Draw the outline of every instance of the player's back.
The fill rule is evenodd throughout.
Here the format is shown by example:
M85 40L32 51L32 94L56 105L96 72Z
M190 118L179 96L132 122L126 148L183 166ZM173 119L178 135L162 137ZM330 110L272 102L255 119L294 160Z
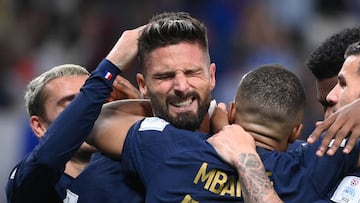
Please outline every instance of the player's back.
M122 170L121 160L115 160L100 153L95 153L90 162L80 175L74 180L68 191L72 193L73 197L77 199L77 203L96 203L100 202L113 203L120 203L122 202L126 203L130 202L135 203L140 202L138 203L144 202L143 186L139 185L137 180L128 176L130 175L125 176Z

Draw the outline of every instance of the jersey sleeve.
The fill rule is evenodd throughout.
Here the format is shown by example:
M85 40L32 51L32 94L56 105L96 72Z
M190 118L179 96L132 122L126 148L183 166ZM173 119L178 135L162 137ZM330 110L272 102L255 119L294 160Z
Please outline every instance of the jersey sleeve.
M120 74L120 70L108 60L104 59L86 81L80 92L74 99L54 121L47 130L44 136L30 154L29 154L14 168L9 177L6 189L7 197L9 202L31 202L30 200L34 200L33 202L46 202L48 196L53 195L53 189L56 183L62 175L67 161L71 158L76 151L82 144L92 128L93 125L100 112L102 106L112 90L112 84L116 75Z
M169 149L172 145L170 136L165 135L167 134L162 134L165 128L168 124L167 122L158 118L155 117L151 118L146 118L142 120L137 122L130 128L126 137L121 158L124 165L124 169L128 174L132 174L141 180L143 183L148 181L148 178L151 177L151 171L156 169L156 163L161 163L165 158L170 151ZM162 137L166 139L162 139Z
M290 152L270 152L263 149L258 149L258 151L271 180L273 182L275 190L284 201L305 202L312 202L326 196L336 182L343 176L355 169L358 158L358 154L357 149L350 154L346 155L339 151L333 156L325 156L320 158L315 155L316 151L321 143L319 139L315 144L311 145L306 144Z

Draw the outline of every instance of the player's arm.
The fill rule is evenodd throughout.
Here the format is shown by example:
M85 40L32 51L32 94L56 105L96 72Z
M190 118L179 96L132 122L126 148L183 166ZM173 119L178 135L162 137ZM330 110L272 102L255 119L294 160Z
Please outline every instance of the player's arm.
M208 141L215 149L222 159L236 168L243 193L245 202L252 203L267 202L283 202L276 193L269 179L265 173L265 169L258 154L257 154L253 137L238 125L227 125L218 133L209 138Z
M108 73L116 77L120 72L118 67L123 65L125 68L136 55L137 51L137 38L141 29L139 28L134 30L126 31L124 33L109 55L111 56L115 55L123 58L118 58L114 61L112 57L102 61L83 86L79 94L48 128L43 138L27 158L25 158L11 173L6 190L7 190L7 196L9 201L13 201L13 198L23 198L31 201L31 198L46 199L45 196L51 192L58 179L63 173L66 163L80 146L85 139L100 112L102 105L109 96L112 88L114 77L103 77ZM19 202L25 202L20 199Z
M108 103L104 105L100 114L88 138L87 142L94 146L101 151L115 158L120 156L126 136L129 129L135 122L141 119L145 116L152 116L152 111L150 101L145 99L133 99L131 100L121 100Z
M118 110L113 104L108 103L103 109L90 134L87 139L87 142L109 155L117 156L121 153L123 144L128 130L132 124L139 120L143 118L143 116L136 116L137 113L131 114L127 111ZM138 49L137 42L138 38L144 27L144 25L133 30L125 31L119 39L114 47L107 56L106 59L110 60L112 63L121 69L128 68L130 64L129 62L133 57L137 55ZM124 109L131 110L129 103ZM111 109L106 107L112 105ZM121 107L121 102L117 104ZM139 108L144 108L141 104ZM127 50L125 52L120 50ZM116 83L113 85L116 86Z
M279 203L283 202L277 194L274 189L269 179L265 174L265 170L260 158L256 152L251 153L245 153L239 154L238 160L238 164L236 167L238 173L241 186L244 192L244 198L245 202L252 203L259 203L263 202L270 203L270 202L275 203Z
M84 141L89 133L92 126L99 114L103 103L110 94L113 81L105 79L103 75L103 71L108 71L115 75L119 74L119 70L107 61L103 61L87 80L77 96L73 100L59 115L51 124L48 128L37 146L33 150L14 170L10 175L7 187L7 194L9 201L16 202L23 202L22 198L30 201L44 199L46 196L53 197L57 195L52 192L59 178L63 175L64 169L66 164L71 158Z

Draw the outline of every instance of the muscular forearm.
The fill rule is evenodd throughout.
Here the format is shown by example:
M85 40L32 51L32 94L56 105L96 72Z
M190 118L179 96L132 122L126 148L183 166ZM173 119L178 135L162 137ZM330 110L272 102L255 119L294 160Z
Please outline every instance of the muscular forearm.
M270 202L277 203L284 202L280 198L276 193L268 177L266 176L264 167L257 153L241 153L239 156L238 161L236 165L236 169L237 169L244 198L245 202L250 203Z
M226 161L229 164L236 168L243 193L244 200L248 203L274 202L283 202L276 193L268 177L266 176L264 167L259 156L256 151L255 142L254 138L251 135L238 125L227 125L222 130L211 137L207 140L215 149L222 159Z
M145 116L152 116L152 111L151 106L149 100L139 99L132 99L130 100L123 100L111 102L104 105L98 119L95 123L89 136L88 137L87 142L95 146L99 150L108 155L114 158L118 158L120 156L125 139L128 130L136 121L140 120Z

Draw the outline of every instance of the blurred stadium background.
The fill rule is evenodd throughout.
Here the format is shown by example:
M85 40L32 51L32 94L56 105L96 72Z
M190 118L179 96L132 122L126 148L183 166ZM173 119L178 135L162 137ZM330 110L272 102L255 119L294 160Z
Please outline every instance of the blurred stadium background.
M303 133L303 139L312 131L315 121L322 119L322 108L316 101L314 78L305 66L305 62L311 51L330 35L344 28L359 25L360 19L360 1L326 0L189 0L134 0L130 1L116 0L63 0L59 1L39 0L0 0L0 146L0 188L4 191L7 177L12 167L33 147L35 139L28 126L27 116L23 98L25 86L30 79L53 66L65 63L74 63L86 67L91 71L109 51L123 31L146 23L152 15L165 11L186 11L206 24L209 31L210 54L217 67L217 84L212 96L218 100L228 102L232 100L239 80L243 73L258 65L268 63L280 63L295 71L303 80L308 96L308 103L304 120L305 126ZM135 74L138 69L134 68L125 74L135 86ZM5 193L0 192L0 202L6 202Z

